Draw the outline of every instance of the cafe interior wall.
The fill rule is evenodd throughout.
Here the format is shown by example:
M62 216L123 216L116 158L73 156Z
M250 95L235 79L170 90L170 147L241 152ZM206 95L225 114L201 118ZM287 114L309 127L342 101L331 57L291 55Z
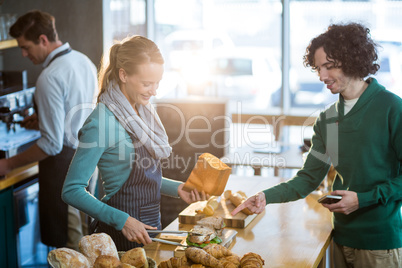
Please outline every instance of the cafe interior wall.
M3 0L0 10L1 14L11 13L20 16L31 10L36 9L51 13L56 19L56 28L59 35L59 39L63 42L69 42L72 48L81 52L88 56L97 67L99 66L103 51L103 8L103 1L95 0L67 0L69 1L61 0ZM28 83L34 84L42 69L41 65L33 65L29 59L22 57L20 48L10 48L1 52L2 58L0 64L1 69L8 70L28 70Z

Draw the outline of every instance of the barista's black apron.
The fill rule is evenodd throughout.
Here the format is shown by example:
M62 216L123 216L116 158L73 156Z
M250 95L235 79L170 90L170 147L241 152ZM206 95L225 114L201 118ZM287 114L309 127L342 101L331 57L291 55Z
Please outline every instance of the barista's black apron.
M62 187L71 161L75 152L75 149L65 146L64 145L62 150L58 155L50 156L39 162L39 212L41 239L42 243L54 247L65 247L67 242L68 232L68 206L61 198ZM48 67L55 59L72 51L71 47L64 50L58 53L52 58L47 66ZM36 113L39 114L38 110L34 102Z
M71 161L76 150L66 146L64 146L61 152L55 156L50 156L39 162L39 213L41 237L42 243L55 247L62 247L66 246L68 229L68 208L66 203L61 198L63 184Z
M131 164L132 169L129 177L118 192L109 199L106 203L111 206L127 213L132 217L140 221L145 224L161 229L160 206L160 191L162 174L161 171L160 161L153 159L144 147L140 146L135 148L135 156ZM95 220L91 225L92 229L97 233L103 232L109 234L115 243L118 251L126 251L135 247L139 247L144 245L128 241L121 231L118 231L114 228L100 221Z

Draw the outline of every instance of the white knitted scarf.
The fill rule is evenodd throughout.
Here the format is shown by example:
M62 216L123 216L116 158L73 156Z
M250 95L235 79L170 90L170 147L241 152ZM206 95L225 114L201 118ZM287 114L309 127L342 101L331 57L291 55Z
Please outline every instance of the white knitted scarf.
M139 114L139 116L121 91L119 87L115 82L111 82L106 90L100 97L100 102L104 103L112 112L121 124L130 135L133 135L140 144L144 145L147 150L153 158L158 159L168 157L172 150L171 146L169 144L167 135L158 115L152 104L143 105L135 104Z

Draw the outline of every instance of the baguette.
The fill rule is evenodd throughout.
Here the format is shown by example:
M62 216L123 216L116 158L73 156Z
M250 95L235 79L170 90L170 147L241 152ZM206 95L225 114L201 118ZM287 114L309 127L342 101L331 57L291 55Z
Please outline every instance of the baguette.
M230 200L231 203L236 207L237 207L244 202L247 198L248 197L245 197L244 193L240 191L233 194L231 190L227 190L224 194L225 199ZM247 208L245 208L241 211L247 215L251 215L254 214Z

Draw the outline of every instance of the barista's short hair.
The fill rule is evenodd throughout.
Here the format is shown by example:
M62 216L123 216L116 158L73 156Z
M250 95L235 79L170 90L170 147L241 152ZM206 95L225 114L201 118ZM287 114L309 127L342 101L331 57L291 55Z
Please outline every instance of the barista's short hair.
M48 13L41 11L37 10L33 10L18 18L16 22L11 26L9 32L12 37L16 38L23 37L27 40L34 42L36 45L39 41L40 35L45 35L50 42L54 42L58 40L57 32L55 25L55 18Z

